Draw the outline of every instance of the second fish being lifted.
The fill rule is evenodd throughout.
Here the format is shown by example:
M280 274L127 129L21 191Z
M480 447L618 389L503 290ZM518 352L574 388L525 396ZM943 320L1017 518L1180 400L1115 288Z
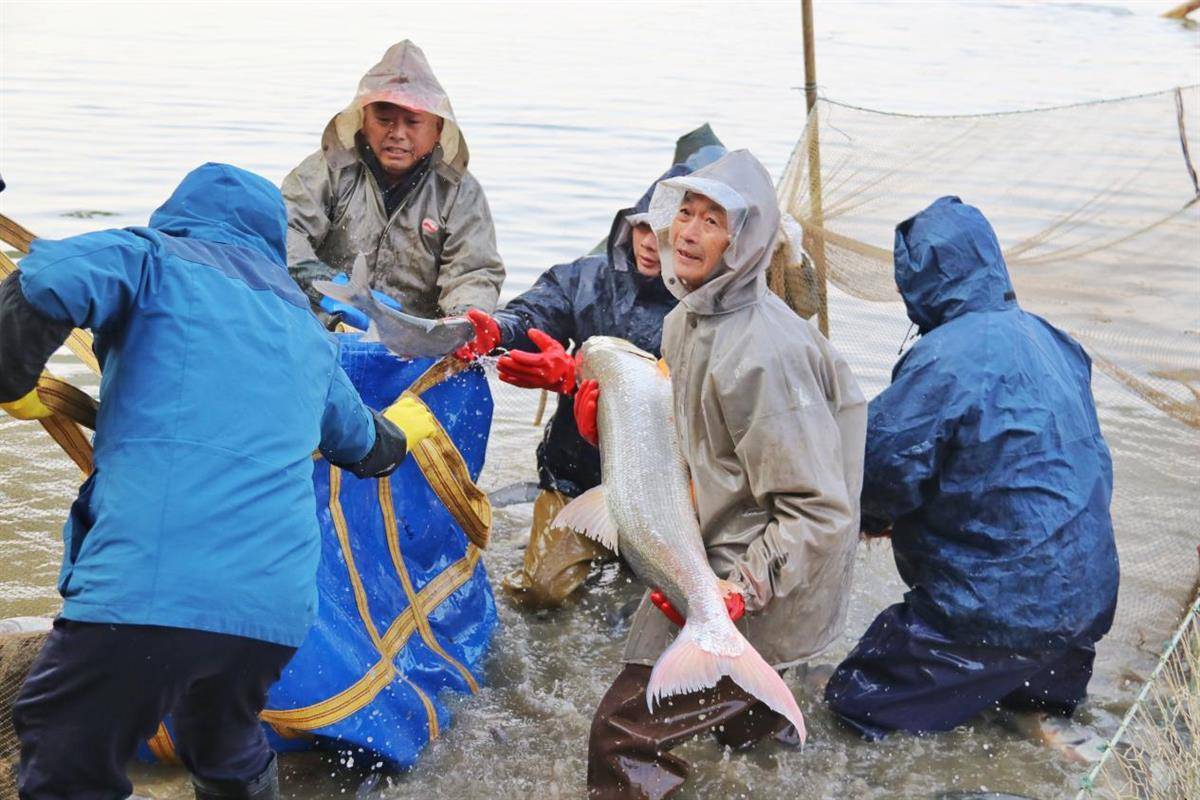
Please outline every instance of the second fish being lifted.
M324 295L362 311L370 320L370 325L362 338L364 342L380 341L394 354L404 359L441 357L453 352L473 338L475 329L466 317L450 317L439 319L428 319L414 316L387 306L373 297L369 283L369 269L364 256L360 254L356 258L348 285L321 280L314 281L313 286Z

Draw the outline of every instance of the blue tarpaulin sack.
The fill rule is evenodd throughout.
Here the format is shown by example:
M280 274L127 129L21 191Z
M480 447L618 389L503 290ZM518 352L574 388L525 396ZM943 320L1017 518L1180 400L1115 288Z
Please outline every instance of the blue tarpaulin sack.
M367 405L382 410L408 388L430 407L446 433L421 444L390 478L361 480L317 458L313 476L322 537L317 620L270 694L263 718L274 748L283 751L322 747L368 749L398 768L414 765L423 747L450 723L449 711L439 699L441 691L475 692L482 678L482 665L498 618L478 543L483 544L492 519L486 497L473 484L483 466L493 406L486 378L478 367L459 372L456 361L399 360L378 344L366 344L349 335L341 336L341 363ZM169 718L140 750L143 758L176 761Z

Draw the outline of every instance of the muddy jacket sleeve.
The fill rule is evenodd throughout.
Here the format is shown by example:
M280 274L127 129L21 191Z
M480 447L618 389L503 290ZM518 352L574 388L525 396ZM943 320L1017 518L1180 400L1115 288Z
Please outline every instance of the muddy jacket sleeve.
M288 269L291 276L313 303L319 303L322 296L311 287L314 280L330 280L335 271L320 260L316 254L324 240L332 222L330 218L333 207L333 182L323 153L318 152L309 156L283 180L282 190L288 212L288 225L286 237Z
M495 310L505 273L502 261L497 249L493 220L482 188L472 176L468 174L463 176L457 193L446 219L446 238L443 244L437 282L439 290L439 306L446 315L460 314L471 308L478 308L490 314Z
M330 463L353 472L358 478L383 477L395 470L407 454L406 439L401 430L380 414L369 409L363 402L341 366L336 365L322 418L320 452Z
M25 297L20 284L20 273L12 273L0 285L0 403L8 403L23 397L34 388L40 374L54 351L63 344L73 327L68 323L61 323L49 318L33 307Z
M767 376L766 385L750 380L742 382L741 391L758 392L768 412L751 414L744 430L731 430L735 453L758 506L767 510L766 522L760 533L743 548L710 545L710 561L729 564L728 579L743 588L748 611L759 611L778 595L786 595L804 585L820 585L822 574L846 548L846 532L856 516L848 495L840 430L822 390L811 377L790 408L778 409L777 397L787 397L787 387ZM745 409L744 396L734 404Z
M21 261L20 270L5 281L0 306L0 394L3 401L14 399L6 396L23 388L18 397L31 389L50 356L76 326L99 331L122 324L149 278L154 243L131 231L113 230L92 233L57 241L35 240L30 254Z
M932 492L950 441L964 393L940 365L939 359L926 357L924 347L918 346L909 351L894 369L892 384L870 402L861 507L863 531L876 533L921 507L925 497ZM955 370L964 378L971 365L962 363ZM932 404L930 398L940 398Z
M571 339L576 338L574 299L580 279L581 264L586 258L574 262L554 266L542 274L531 288L511 301L495 315L501 331L500 345L509 349L536 351L537 349L527 337L529 328L536 328L550 335L566 347Z

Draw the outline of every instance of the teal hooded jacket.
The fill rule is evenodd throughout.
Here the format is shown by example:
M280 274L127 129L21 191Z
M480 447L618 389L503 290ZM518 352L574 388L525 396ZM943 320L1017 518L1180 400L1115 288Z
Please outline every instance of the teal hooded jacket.
M53 323L92 329L102 370L93 473L83 484L64 528L64 557L58 587L64 599L63 618L86 622L142 624L191 628L298 646L315 616L319 536L313 485L314 450L337 464L354 465L377 449L377 423L338 364L337 344L310 312L308 301L287 275L285 249L286 214L280 192L263 178L227 165L207 164L191 172L143 228L101 231L58 241L38 240L20 266L20 292L31 307Z

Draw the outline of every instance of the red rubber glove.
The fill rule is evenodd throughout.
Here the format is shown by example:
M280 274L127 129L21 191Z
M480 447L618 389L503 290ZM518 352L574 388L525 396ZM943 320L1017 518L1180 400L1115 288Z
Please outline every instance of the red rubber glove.
M574 415L577 428L582 438L598 448L598 430L597 417L599 390L598 383L592 379L581 382L574 399Z
M681 627L685 624L686 620L670 602L660 590L653 590L650 594L650 600L668 619L676 625ZM724 600L730 619L735 622L743 616L745 611L745 605L744 598L741 593L735 591L725 595Z
M503 381L524 388L544 389L568 395L575 390L576 359L568 354L557 340L536 328L532 328L527 331L529 337L541 352L510 351L499 359L497 366L499 375Z
M467 319L471 322L475 330L475 339L454 351L454 355L460 360L469 362L490 352L496 347L500 339L500 333L497 321L486 313L478 309L471 309L466 314Z

